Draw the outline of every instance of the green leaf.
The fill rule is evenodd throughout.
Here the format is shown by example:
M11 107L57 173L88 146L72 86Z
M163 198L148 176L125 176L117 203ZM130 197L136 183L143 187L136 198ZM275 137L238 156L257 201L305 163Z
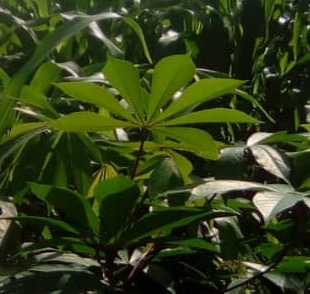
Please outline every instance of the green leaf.
M95 190L95 197L99 204L100 210L100 234L101 242L106 243L113 242L119 235L126 226L137 200L140 195L140 191L135 182L126 177L121 176L116 178L106 180L99 183Z
M51 87L53 83L57 81L59 79L61 70L58 66L53 63L47 62L49 63L44 63L37 69L35 74L30 84L31 88L38 92L42 94L46 94Z
M202 130L193 128L179 127L172 127L170 128L156 128L156 131L160 132L171 138L180 142L183 148L191 152L197 152L202 156L209 159L217 159L219 152L218 148L213 139L208 133Z
M13 116L13 110L12 108L13 102L10 97L17 97L22 87L37 67L46 57L46 56L62 42L82 30L94 21L100 21L98 20L121 18L118 14L107 12L93 15L70 15L71 19L53 31L47 34L40 42L31 58L28 61L13 77L10 82L5 88L0 99L0 133L1 135L12 122Z
M155 122L157 123L188 109L191 107L194 107L201 103L209 101L220 96L234 92L237 87L243 84L243 82L238 80L228 79L211 78L201 80L193 84L186 88L181 96L175 101L164 111L156 118Z
M246 92L239 89L235 89L235 94L236 94L241 97L250 102L258 108L265 116L271 123L275 123L275 121L269 114L262 106L259 102L259 99L256 98L252 96Z
M136 67L132 63L122 60L110 57L109 57L103 71L107 79L115 89L117 89L121 95L135 112L135 113L141 121L143 121L144 115L144 107L142 95L140 86L139 73Z
M188 55L173 55L163 59L156 65L154 70L151 89L151 93L149 98L147 115L148 119L148 122L152 121L154 115L157 115L157 111L166 104L181 87L186 85L192 78L195 72L195 66L194 64Z
M169 244L188 247L192 248L201 249L213 252L218 252L218 250L215 246L215 245L210 242L207 242L206 240L195 238L191 238L193 239L186 239L174 241L169 241L168 244Z
M92 83L82 82L65 82L63 83L58 83L56 86L60 88L64 92L68 95L80 101L93 104L100 108L104 108L108 110L112 113L122 117L132 122L135 122L135 120L125 108L121 106L118 100L108 91L104 88Z
M29 216L20 216L16 218L16 219L21 222L27 222L37 224L44 226L49 226L54 228L59 229L72 234L80 234L79 231L69 224L63 221L57 220L50 217Z
M33 194L50 205L60 210L65 213L67 219L80 226L81 230L91 230L93 234L97 234L99 230L99 222L89 203L83 195L74 192L68 189L55 187L39 184L34 183L30 183L30 187ZM77 226L74 227L78 228Z
M148 189L150 197L155 197L159 194L171 189L173 189L183 185L183 181L177 166L173 159L169 158L164 158L157 166L152 173L149 179L148 184Z
M181 207L175 207L171 208L167 208L152 212L139 219L132 228L125 232L122 238L122 241L129 242L135 242L144 238L149 237L155 234L155 232L157 236L168 233L175 228L180 227L205 218L212 215L214 213L212 212L198 209Z
M31 86L24 86L21 91L19 99L19 101L28 105L36 107L48 112L51 116L55 118L59 117L58 113L49 102L46 96L44 95L39 91L35 88Z
M145 40L143 32L141 28L138 23L133 20L132 18L124 17L123 19L126 24L132 28L138 37L141 43L145 57L151 65L153 62L149 51Z
M274 147L266 145L254 145L249 148L256 162L264 169L275 176L283 180L287 183L290 183L289 179L290 173L290 168L288 160L284 153Z
M76 112L64 116L58 119L47 122L47 126L65 132L93 132L110 130L115 128L122 127L130 127L134 126L131 123L110 118L94 113L90 112Z
M269 186L258 183L242 181L232 180L216 180L201 184L195 187L192 191L190 196L189 201L195 201L200 199L204 199L212 196L215 194L223 194L231 192L235 192L240 191L240 192L247 191L264 191L266 190L271 191L275 191L275 189Z
M163 126L169 126L185 124L208 123L258 123L260 122L256 119L240 111L232 109L220 108L216 108L212 109L203 110L182 115L170 120L164 120L156 125Z

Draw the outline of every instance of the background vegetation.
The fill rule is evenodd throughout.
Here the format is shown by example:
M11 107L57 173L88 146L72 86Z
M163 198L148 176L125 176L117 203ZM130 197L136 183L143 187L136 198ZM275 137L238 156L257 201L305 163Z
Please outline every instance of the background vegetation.
M310 145L308 100L310 93L309 73L310 51L309 45L310 8L307 0L182 0L133 1L65 0L0 0L0 184L1 188L0 293L307 293L310 287L309 270Z

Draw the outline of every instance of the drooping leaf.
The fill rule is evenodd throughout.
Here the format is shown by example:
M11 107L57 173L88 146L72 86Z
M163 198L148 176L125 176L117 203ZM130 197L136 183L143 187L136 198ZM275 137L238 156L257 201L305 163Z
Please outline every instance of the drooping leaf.
M162 107L172 98L174 93L189 82L192 78L195 71L195 67L192 61L188 55L172 55L161 60L155 67L152 81L151 92L148 103L148 109L147 113L148 121L151 121L158 110Z
M17 97L22 87L30 76L38 66L55 47L63 41L69 38L86 27L92 22L107 19L119 18L120 16L117 14L109 12L105 12L93 15L70 15L70 21L65 22L62 26L47 34L40 42L32 56L28 61L13 77L3 91L0 101L0 133L1 135L12 122L13 116L13 112L12 108L13 102L10 97Z
M191 152L196 152L208 159L217 159L219 152L219 150L215 142L211 136L205 131L199 129L183 127L173 127L169 128L157 128L156 131L162 133L168 137L178 141L184 148Z
M148 190L150 197L155 197L159 194L164 192L178 187L182 185L183 181L177 166L173 159L169 158L165 158L154 170L151 175L148 182Z
M189 201L195 201L200 199L204 199L212 196L215 194L223 194L231 192L235 192L240 191L241 193L244 191L275 191L275 189L267 185L262 184L253 182L240 181L234 180L215 180L208 182L204 183L197 186L193 189L190 196Z
M309 202L302 195L295 192L286 192L281 190L276 192L268 191L260 192L256 193L253 198L253 202L263 216L265 221L268 222L272 218L276 216L277 214L289 209L293 208L298 202L303 202L309 206Z
M121 95L135 112L135 113L141 121L143 121L145 105L144 105L140 86L139 73L136 67L132 63L122 60L110 57L107 62L103 70L104 74L113 87L117 89Z
M59 229L68 233L78 235L79 231L69 224L63 221L58 220L50 217L30 216L20 216L16 218L19 222L24 223L31 223L38 224L44 226L49 226L54 228Z
M215 109L210 109L193 112L186 114L170 120L165 120L157 124L161 126L169 126L185 124L208 123L258 123L260 122L256 119L240 111L233 109L217 108L213 108Z
M120 176L110 179L104 180L98 184L95 190L95 197L98 202L100 209L100 234L101 242L106 243L115 241L115 238L118 237L122 230L126 227L128 219L133 211L133 208L137 200L140 195L140 191L135 182L124 176Z
M56 85L63 91L70 96L80 101L93 104L99 107L104 108L108 110L112 113L122 117L132 122L136 121L130 114L109 91L102 87L93 83L83 82L63 82Z
M145 57L151 65L153 63L148 47L142 30L138 23L133 20L132 18L124 17L123 19L126 24L132 28L138 37L141 43Z
M201 80L193 84L186 88L180 97L175 101L164 111L156 118L156 122L162 121L170 117L188 109L196 106L201 103L209 101L222 95L228 94L233 92L238 86L242 85L243 82L238 80L228 79L211 78Z
M95 113L80 111L82 112L77 112L66 115L58 119L47 122L47 126L65 132L91 132L104 131L114 129L120 127L130 127L134 126L131 123L106 117Z
M255 145L250 147L251 152L257 163L264 169L275 176L283 180L287 183L289 183L290 169L289 163L287 158L285 157L284 153L274 147L266 145Z
M33 194L50 205L60 210L65 213L68 219L74 223L80 226L82 230L91 230L95 234L97 234L99 230L99 222L97 218L90 205L84 196L80 194L65 188L61 188L55 187L39 184L34 183L30 183L30 187Z

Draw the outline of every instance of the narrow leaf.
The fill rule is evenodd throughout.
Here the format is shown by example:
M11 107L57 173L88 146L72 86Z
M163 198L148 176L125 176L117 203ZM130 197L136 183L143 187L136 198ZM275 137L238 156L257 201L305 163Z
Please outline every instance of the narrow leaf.
M186 124L207 123L258 123L260 122L256 119L240 111L232 109L220 108L211 109L203 110L186 114L170 120L165 120L157 124L161 126L166 126Z
M201 80L191 85L184 90L183 94L164 111L156 118L156 122L161 121L190 108L190 107L194 107L201 103L209 101L222 95L228 94L233 92L239 86L244 82L238 80L228 79L210 78Z
M61 131L68 132L93 132L110 130L119 127L129 127L133 125L130 123L102 116L98 114L89 112L76 112L64 116L58 119L50 121L47 124L48 127L54 128Z
M168 137L178 141L185 147L187 147L190 152L196 152L202 154L205 158L212 159L217 159L219 154L219 150L215 142L211 136L206 132L202 130L193 128L179 127L173 127L169 128L159 128L155 130L164 134Z
M133 20L132 18L124 17L123 19L126 24L132 28L138 37L141 43L145 57L151 65L153 63L146 41L142 30L138 23Z
M153 117L159 109L165 105L181 87L189 83L193 76L195 71L195 66L192 61L188 55L173 55L163 59L156 65L154 70L150 96L148 104L148 121L151 121Z
M107 62L103 70L104 74L113 87L119 91L121 95L131 107L140 120L143 121L144 113L144 108L143 99L141 93L140 82L139 77L139 73L132 63L122 60L110 57Z
M272 191L276 190L271 187L258 183L242 181L232 180L215 180L217 181L212 181L204 183L195 187L192 191L190 196L189 201L195 201L200 199L204 199L212 196L215 194L222 194L239 191L241 192L246 191L263 191L267 190Z
M80 101L93 104L100 108L100 107L104 108L108 110L112 113L122 117L132 122L136 121L124 107L123 108L117 99L108 91L104 88L92 83L82 82L63 82L56 85L64 92L68 95Z

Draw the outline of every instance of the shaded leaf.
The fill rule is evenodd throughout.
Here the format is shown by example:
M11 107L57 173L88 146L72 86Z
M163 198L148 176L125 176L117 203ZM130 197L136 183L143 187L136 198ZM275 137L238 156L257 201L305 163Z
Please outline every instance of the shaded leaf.
M100 210L100 234L101 242L106 243L113 241L125 227L137 200L140 195L140 191L135 182L126 177L120 176L115 178L104 180L98 184L95 190L95 197L99 204Z
M175 162L170 158L165 158L158 164L152 173L149 179L148 184L148 190L150 197L155 197L159 194L171 189L177 188L183 184L183 181L177 166Z
M30 183L30 187L33 194L50 205L60 210L65 213L68 219L74 223L80 225L82 230L87 230L87 232L90 228L93 233L98 233L99 226L99 222L90 205L84 196L78 193L76 193L68 189L49 186L40 184Z

